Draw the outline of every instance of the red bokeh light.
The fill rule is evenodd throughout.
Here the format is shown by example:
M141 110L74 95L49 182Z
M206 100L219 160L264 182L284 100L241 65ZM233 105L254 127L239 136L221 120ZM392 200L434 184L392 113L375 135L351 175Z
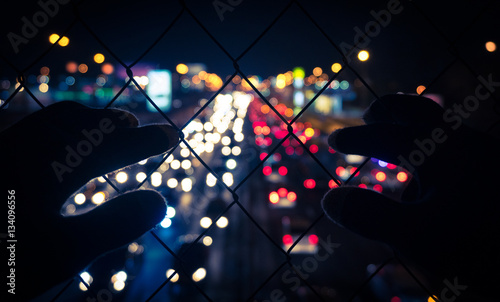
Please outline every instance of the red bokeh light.
M316 183L314 179L306 179L304 182L304 187L309 189L313 189L316 185Z
M285 245L289 245L293 244L293 237L289 234L287 234L283 236L283 242Z
M263 169L263 174L267 176L268 176L272 173L272 169L271 166L265 166Z
M280 175L284 176L288 173L288 169L284 166L280 166L282 167L279 167L278 172Z
M280 188L277 190L279 197L286 197L288 193L288 190L285 188Z
M313 234L309 235L308 239L310 244L313 245L317 245L319 241L319 239L317 235Z

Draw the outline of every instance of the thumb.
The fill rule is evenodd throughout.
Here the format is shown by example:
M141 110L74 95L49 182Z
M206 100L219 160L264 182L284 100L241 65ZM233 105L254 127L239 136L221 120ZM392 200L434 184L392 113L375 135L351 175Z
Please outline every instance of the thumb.
M330 190L324 197L322 201L322 205L325 212L329 218L338 224L366 238L381 241L392 245L396 245L410 233L416 224L412 222L414 217L418 217L415 204L405 204L397 202L385 196L374 191L353 187L341 187Z
M335 131L328 137L328 144L337 151L347 154L354 154L377 158L388 162L397 164L400 160L397 158L401 155L406 155L412 148L414 136L411 129L407 127L394 124L380 123L378 124L373 124L342 128Z
M82 215L70 217L70 226L75 234L74 238L78 241L78 245L82 245L80 250L84 252L87 257L93 257L90 260L103 253L122 246L136 239L155 226L165 217L166 211L166 203L163 197L157 192L150 190L139 190L123 194L110 200L91 211Z

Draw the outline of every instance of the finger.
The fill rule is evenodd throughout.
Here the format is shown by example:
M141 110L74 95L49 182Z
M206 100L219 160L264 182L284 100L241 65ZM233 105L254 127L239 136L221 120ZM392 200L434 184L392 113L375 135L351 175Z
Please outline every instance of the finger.
M137 127L139 123L136 117L131 113L127 111L118 109L98 109L90 108L74 102L61 102L50 106L45 109L46 111L40 118L46 119L43 121L56 128L62 128L68 131L74 131L78 133L84 129L99 128L102 124L110 122L117 127Z
M413 139L413 135L412 130L407 127L393 124L374 124L343 128L335 131L329 136L328 141L329 145L337 151L347 154L354 154L377 158L391 163L398 164L400 156L407 154L412 147Z
M435 102L429 98L413 95L394 94L390 95L386 95L373 102L364 114L363 118L367 124L380 123L394 123L407 126L428 126L432 127L443 123L443 109Z
M89 253L90 260L103 253L120 247L134 240L153 228L164 219L166 212L166 200L158 193L151 190L141 190L127 193L106 202L87 213L79 216L68 217L67 227L72 230L84 253Z
M114 124L119 127L138 127L138 120L133 114L127 111L118 109L94 109L72 101L62 101L50 105L38 111L22 120L20 124L25 124L32 127L37 127L37 125L46 125L58 128L62 128L66 130L76 129L78 132L85 128L98 126L103 119L111 119Z
M108 122L108 118L112 123L118 127L137 127L139 124L139 122L135 115L127 111L119 109L111 108L113 109L84 109L79 111L79 117L82 117L76 121L81 121L80 125L87 125L96 127Z
M149 157L163 153L175 146L179 140L178 132L172 127L168 125L151 125L137 128L115 128L117 127L102 128L103 131L98 131L90 132L75 144L66 146L64 156L61 160L62 164L70 170L64 168L58 169L57 178L66 185L62 188L68 196L84 184L90 179L97 177L118 169L138 162Z
M338 224L366 238L381 241L390 244L397 244L405 233L415 228L415 224L412 217L418 217L418 206L414 204L402 204L374 191L353 187L341 187L330 190L324 197L322 201L322 205L325 212L329 218Z

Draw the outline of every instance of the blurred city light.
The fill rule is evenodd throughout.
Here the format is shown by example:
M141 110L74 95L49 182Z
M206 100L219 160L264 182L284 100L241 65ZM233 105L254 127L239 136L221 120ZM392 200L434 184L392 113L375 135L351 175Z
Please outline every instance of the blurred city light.
M178 281L179 279L179 275L175 272L176 271L172 269L168 269L166 272L166 277L169 278L170 278L170 282L174 283Z
M85 291L87 291L88 290L87 285L88 285L92 284L93 280L93 277L87 272L85 271L80 274L81 279L87 284L85 284L82 282L79 283L79 286L80 290Z
M216 225L220 228L224 228L228 226L228 219L226 217L222 216L217 220Z
M80 193L76 194L74 198L74 202L79 205L82 205L86 200L86 198L84 194L83 193Z
M155 172L151 175L150 179L151 185L155 187L159 187L161 185L162 181L162 177L161 173L157 172Z
M278 193L273 191L273 192L270 193L269 197L269 201L274 204L278 203L280 199L280 197Z
M212 223L212 220L208 217L204 217L200 219L200 226L203 228L209 228Z
M160 225L164 228L169 228L171 226L172 222L170 218L166 217L160 222Z
M43 93L44 93L48 92L49 88L49 86L45 83L41 83L39 86L39 91Z
M287 246L293 244L293 237L289 234L287 234L283 236L282 241L283 239L283 244Z
M226 166L228 169L232 169L231 170L236 168L237 164L235 160L234 159L230 159L226 162Z
M419 95L423 93L426 89L427 88L423 85L419 85L416 89L417 94L419 94Z
M396 175L398 181L403 182L407 181L408 177L407 173L406 173L402 171L400 172L398 172L397 177Z
M65 36L64 36L59 40L58 44L62 47L64 47L68 45L69 43L69 38L68 38Z
M94 56L94 62L98 63L99 64L103 63L105 59L105 56L104 55L100 53L96 53Z
M193 281L198 282L202 280L206 277L206 270L203 268L199 268L193 273L192 277Z
M97 192L97 193L93 195L91 199L92 203L96 204L97 205L102 204L100 203L104 202L105 198L106 197L104 192Z
M113 289L117 291L121 291L123 290L125 286L125 282L120 280L119 280L113 283Z
M368 60L369 58L369 52L365 50L361 50L358 54L358 59L363 62Z
M485 47L488 52L492 52L496 51L497 46L495 45L497 44L491 41L489 41L485 43Z
M386 180L386 174L384 172L380 171L376 173L375 177L378 181L382 182Z
M114 68L112 64L108 63L106 63L101 66L101 70L104 74L109 75L113 73L114 72Z
M66 63L66 71L69 73L76 73L78 70L78 64L75 62L71 61Z
M178 183L177 179L175 178L171 178L167 180L167 185L168 187L173 189L173 188L177 187Z
M174 207L168 206L167 207L166 216L167 218L171 218L175 217L176 213L176 211Z
M313 75L317 77L321 76L323 72L321 68L319 67L315 67L313 70Z
M208 236L205 236L202 241L205 246L210 246L213 242L213 241L212 237Z
M86 73L88 71L88 67L87 65L82 63L83 64L78 65L78 71L81 73Z
M232 186L234 182L233 175L231 172L227 172L223 174L222 179L224 183L228 186Z
M184 192L188 192L191 191L193 183L194 182L190 179L192 178L184 178L181 182L181 188Z
M136 174L136 180L139 182L143 182L147 177L146 173L142 172L140 172Z
M128 180L128 176L126 172L122 171L120 172L118 172L115 177L117 182L120 183L124 183Z
M181 63L176 66L176 71L180 74L186 74L189 70L188 66L184 64Z
M342 65L339 63L336 63L332 64L331 68L334 73L338 73L342 68Z
M49 37L49 41L51 44L55 44L60 37L59 35L54 33L55 34L51 34Z

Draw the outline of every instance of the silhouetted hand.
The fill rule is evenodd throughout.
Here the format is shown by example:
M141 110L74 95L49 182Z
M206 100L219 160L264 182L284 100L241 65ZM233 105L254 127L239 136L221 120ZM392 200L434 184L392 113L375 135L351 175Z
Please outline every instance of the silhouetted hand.
M108 201L89 212L78 216L65 217L61 216L61 206L76 191L91 179L154 155L164 152L177 144L179 138L175 129L166 125L154 125L139 127L137 119L129 112L113 109L91 109L75 102L60 102L34 113L0 134L1 147L2 195L6 198L14 194L15 206L15 265L8 268L15 268L15 297L20 301L39 295L53 286L76 275L97 256L126 244L148 231L164 218L166 209L165 201L159 193L149 190L128 192Z
M365 125L340 129L330 134L329 145L342 153L362 155L377 158L403 167L411 172L413 177L402 195L401 201L396 201L374 191L349 186L335 188L326 194L323 200L323 207L328 216L338 224L367 238L387 243L404 259L415 263L428 278L428 285L440 301L488 301L500 299L497 290L500 279L500 218L498 193L500 144L494 138L463 125L464 118L468 116L465 111L444 110L428 98L405 95L388 95L372 103L364 115Z

